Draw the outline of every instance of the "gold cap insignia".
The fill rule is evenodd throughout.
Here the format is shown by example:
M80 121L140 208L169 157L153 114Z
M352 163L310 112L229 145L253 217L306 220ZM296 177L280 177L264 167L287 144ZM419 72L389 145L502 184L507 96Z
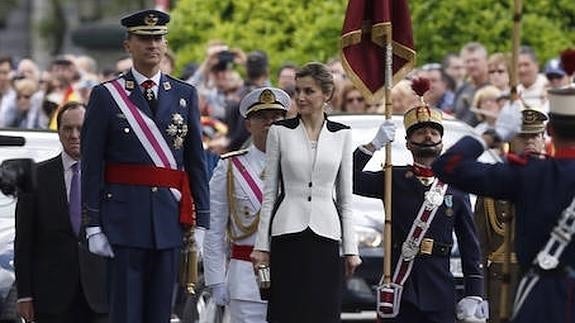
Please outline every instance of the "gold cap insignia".
M539 111L531 109L524 109L522 112L522 120L521 133L540 133L545 131L545 123L549 118L543 113Z
M276 102L276 98L274 94L271 90L267 89L265 89L260 95L259 100L261 103L266 104L271 104L275 102Z
M158 22L158 18L157 16L153 14L148 14L144 19L144 23L148 26L155 26Z

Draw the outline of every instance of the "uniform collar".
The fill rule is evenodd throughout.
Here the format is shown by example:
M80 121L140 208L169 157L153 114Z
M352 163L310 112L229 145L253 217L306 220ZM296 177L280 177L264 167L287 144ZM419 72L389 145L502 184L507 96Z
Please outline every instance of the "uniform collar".
M414 174L418 177L434 177L434 175L433 171L431 167L416 163L414 163L411 167Z
M150 78L147 77L139 72L134 68L132 66L131 71L137 84L140 85L145 81L147 80L151 80L156 84L154 85L159 86L161 78L161 71L158 71L155 75Z

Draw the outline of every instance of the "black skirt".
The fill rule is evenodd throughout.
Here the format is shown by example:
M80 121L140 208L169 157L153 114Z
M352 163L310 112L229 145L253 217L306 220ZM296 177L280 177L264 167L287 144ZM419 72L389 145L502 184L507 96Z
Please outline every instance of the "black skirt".
M270 255L271 285L271 295L268 305L268 321L274 323L323 323L340 322L341 301L343 277L342 272L342 262L339 252L339 242L316 234L309 228L301 232L272 237Z

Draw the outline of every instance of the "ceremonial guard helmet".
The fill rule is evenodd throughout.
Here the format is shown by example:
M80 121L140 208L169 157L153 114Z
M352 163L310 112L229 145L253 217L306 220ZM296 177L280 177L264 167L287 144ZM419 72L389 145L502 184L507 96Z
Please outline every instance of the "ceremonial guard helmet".
M442 123L442 112L438 109L430 107L423 99L423 95L429 88L429 80L422 78L412 80L412 88L419 97L421 103L417 106L405 112L403 121L407 136L409 136L415 130L425 126L429 126L438 130L442 137L444 131Z

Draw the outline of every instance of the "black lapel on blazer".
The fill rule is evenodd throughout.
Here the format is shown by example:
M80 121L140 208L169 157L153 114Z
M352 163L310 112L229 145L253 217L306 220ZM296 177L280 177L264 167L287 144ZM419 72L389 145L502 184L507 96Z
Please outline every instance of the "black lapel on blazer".
M51 196L51 201L54 201L54 209L53 213L55 218L54 219L65 225L69 229L71 234L74 234L73 231L69 216L69 204L67 196L67 193L64 176L64 171L62 161L62 155L60 154L49 163L49 173L47 174L49 182L53 183L54 187L39 188L46 190L48 195Z

